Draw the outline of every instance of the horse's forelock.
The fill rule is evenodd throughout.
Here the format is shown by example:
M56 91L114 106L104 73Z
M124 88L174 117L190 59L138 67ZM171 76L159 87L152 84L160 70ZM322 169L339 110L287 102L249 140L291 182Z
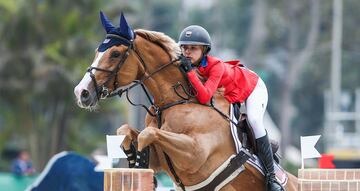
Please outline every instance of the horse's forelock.
M172 59L176 59L180 53L180 49L177 43L171 38L163 33L154 31L150 31L142 29L138 29L134 32L138 35L148 40L149 41L158 45L163 49L170 55Z

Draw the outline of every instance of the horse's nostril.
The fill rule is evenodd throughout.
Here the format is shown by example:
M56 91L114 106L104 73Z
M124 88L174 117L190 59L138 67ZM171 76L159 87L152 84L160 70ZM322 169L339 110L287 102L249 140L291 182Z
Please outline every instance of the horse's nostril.
M88 90L83 90L81 93L81 98L85 98L85 99L89 97L89 95L90 95Z
M87 106L91 105L91 95L89 91L84 89L85 90L82 90L80 98L80 100L83 105Z

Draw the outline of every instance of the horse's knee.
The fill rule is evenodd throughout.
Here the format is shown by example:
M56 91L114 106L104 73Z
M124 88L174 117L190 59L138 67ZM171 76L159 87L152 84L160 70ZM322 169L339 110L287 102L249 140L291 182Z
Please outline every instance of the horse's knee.
M128 132L130 129L129 125L127 124L123 124L125 125L121 125L116 131L117 135L124 135L128 134Z
M139 133L137 140L138 140L138 150L140 151L147 146L153 143L157 138L157 130L159 129L151 127L147 127Z
M125 149L129 149L130 147L131 142L135 139L136 139L136 134L135 130L134 130L127 124L125 124L121 126L116 130L116 134L119 135L125 135L125 138L122 144Z

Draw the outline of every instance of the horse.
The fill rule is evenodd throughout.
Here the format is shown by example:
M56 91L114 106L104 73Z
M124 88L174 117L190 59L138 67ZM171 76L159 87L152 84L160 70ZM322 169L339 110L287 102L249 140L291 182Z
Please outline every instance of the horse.
M218 172L220 168L225 168L237 153L229 126L229 121L211 107L197 103L196 99L189 93L191 89L190 85L179 68L179 58L180 50L178 44L171 38L163 33L141 29L132 30L122 13L120 20L120 27L115 27L101 11L100 14L102 24L107 33L106 38L97 49L94 60L84 76L74 90L79 106L90 110L98 105L99 100L129 92L133 86L142 85L151 103L145 121L145 129L140 132L126 124L117 129L117 135L126 135L122 146L126 152L135 148L138 156L149 147L149 167L156 172L165 171L176 184L177 190L212 190L233 191L250 189L254 191L261 191L266 190L264 175L252 165L247 162L240 166L236 174L232 173L227 179L212 187L205 184L214 179L214 173ZM214 106L225 115L229 115L229 102L225 99L219 90L214 97ZM288 191L297 190L297 178L286 172L288 178L284 187Z

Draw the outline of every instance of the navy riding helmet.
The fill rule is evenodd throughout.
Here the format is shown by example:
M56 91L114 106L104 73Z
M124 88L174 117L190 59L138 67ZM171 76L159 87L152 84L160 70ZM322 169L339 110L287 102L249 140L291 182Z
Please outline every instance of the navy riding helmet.
M186 27L180 34L178 43L181 47L181 45L202 45L207 46L207 48L206 53L210 51L211 47L211 38L207 30L200 26L196 25L193 25Z

